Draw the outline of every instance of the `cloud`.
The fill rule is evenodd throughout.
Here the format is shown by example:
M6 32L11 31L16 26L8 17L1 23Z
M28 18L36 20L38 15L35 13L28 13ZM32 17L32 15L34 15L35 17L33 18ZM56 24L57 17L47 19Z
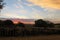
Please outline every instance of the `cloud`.
M20 10L20 13L27 13L29 11L24 10Z
M23 16L18 16L18 15L13 18L15 18L26 19L28 19L28 17L26 16L21 15Z
M26 3L25 5L29 6L33 6L33 4L30 4Z
M0 15L3 17L9 18L13 18L18 14L9 13L5 13Z
M20 8L18 5L14 4L14 5L16 8Z
M55 19L55 15L57 18L56 14L53 14L51 13L47 15L48 17L47 18L51 19Z
M35 1L31 0L26 0L29 2L31 2L35 5L37 5L43 8L49 8L60 9L60 0L33 0Z
M25 0L17 0L17 5L22 5L20 6L24 5L29 6L33 6L33 4Z
M19 16L18 14L12 13L4 13L6 14L1 14L0 17L5 18L21 18L26 19L24 18L28 19L28 17L23 15Z
M32 17L35 19L43 19L43 17L38 14L34 14Z
M19 2L21 2L21 0L16 0Z
M22 14L27 14L29 12L26 10L17 10L14 12L13 13L21 15Z
M41 15L39 14L41 13L35 10L33 10L31 17L31 18L36 19L43 19L45 18Z
M19 8L24 8L21 4L17 3L12 5L14 5L14 7Z
M17 0L15 3L14 5L13 3L14 7L19 8L24 8L22 4L22 1L21 0Z

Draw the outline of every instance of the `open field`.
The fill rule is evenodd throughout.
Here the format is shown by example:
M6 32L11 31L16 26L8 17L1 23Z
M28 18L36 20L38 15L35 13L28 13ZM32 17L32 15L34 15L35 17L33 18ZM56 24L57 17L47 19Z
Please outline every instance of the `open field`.
M40 35L38 36L30 36L18 37L0 37L0 40L60 40L60 35Z

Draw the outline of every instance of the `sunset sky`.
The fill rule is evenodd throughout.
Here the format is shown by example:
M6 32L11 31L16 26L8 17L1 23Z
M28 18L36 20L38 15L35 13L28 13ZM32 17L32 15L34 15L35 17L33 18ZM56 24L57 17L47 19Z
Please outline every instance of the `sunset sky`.
M60 20L60 0L4 0L4 3L7 3L3 6L5 6L1 12L0 14L0 18L14 18L27 19L49 19Z

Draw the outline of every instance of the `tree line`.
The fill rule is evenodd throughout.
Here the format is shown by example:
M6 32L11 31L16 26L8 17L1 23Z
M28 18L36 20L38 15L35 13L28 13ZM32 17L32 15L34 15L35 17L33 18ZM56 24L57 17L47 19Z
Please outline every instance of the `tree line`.
M52 28L50 27L54 27L54 23L50 22L51 21L46 21L42 19L38 19L40 20L36 20L34 26L35 27L44 27L44 28L49 27ZM0 27L5 27L3 26L8 27L20 26L24 27L25 26L24 23L20 22L18 24L14 24L11 20L3 20L5 21L1 20L0 21Z
M16 24L13 23L13 21L10 20L0 20L0 35L4 34L4 35L10 35L11 36L11 35L26 35L27 34L27 35L34 35L34 34L46 33L41 30L40 32L38 28L38 31L36 31L36 28L35 29L32 29L32 31L26 29L25 27L27 26L25 26L26 24L23 23L22 22L20 22ZM40 29L42 27L44 28L44 30L47 29L48 26L50 28L54 27L54 23L51 22L49 21L46 21L42 19L39 19L35 21L34 20L35 24L34 25L32 23L33 27L39 27ZM28 27L31 27L31 26L28 26ZM9 33L7 34L7 33ZM42 32L41 31L42 31ZM6 33L6 34L5 33Z

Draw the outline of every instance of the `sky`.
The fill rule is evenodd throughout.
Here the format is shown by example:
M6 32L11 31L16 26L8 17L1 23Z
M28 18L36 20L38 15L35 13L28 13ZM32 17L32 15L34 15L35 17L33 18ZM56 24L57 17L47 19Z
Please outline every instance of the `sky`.
M6 3L4 6L4 7L1 12L0 14L0 18L14 18L27 19L52 19L60 21L60 0L4 0L4 3Z

